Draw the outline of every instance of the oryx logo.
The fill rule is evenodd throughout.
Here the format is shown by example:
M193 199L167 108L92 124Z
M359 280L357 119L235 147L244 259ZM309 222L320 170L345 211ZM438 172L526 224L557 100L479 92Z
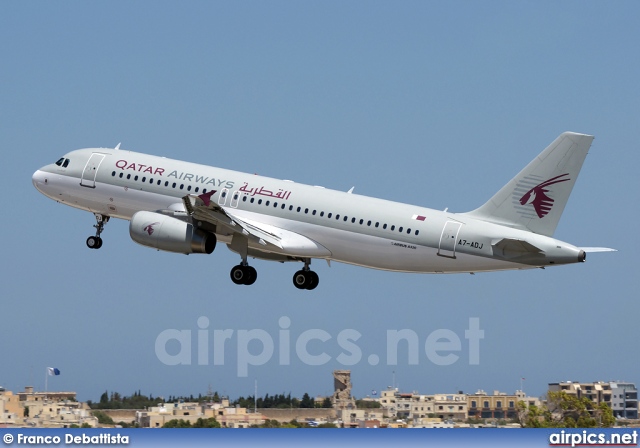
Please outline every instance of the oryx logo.
M531 205L533 206L538 217L542 218L548 214L553 206L554 200L546 194L550 191L546 188L552 185L570 180L570 178L563 178L570 174L566 173L547 180L536 185L527 191L519 200L521 205Z
M150 236L151 235L155 232L154 226L158 224L159 224L159 222L156 222L149 224L142 229L147 232Z

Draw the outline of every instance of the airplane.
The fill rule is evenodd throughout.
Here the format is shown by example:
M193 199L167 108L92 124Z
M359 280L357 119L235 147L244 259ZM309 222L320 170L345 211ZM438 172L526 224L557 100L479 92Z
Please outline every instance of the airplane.
M71 151L52 164L42 167L33 174L32 181L37 190L54 201L94 213L96 234L87 238L86 243L90 249L99 249L103 243L101 235L110 218L128 219L130 237L139 244L159 250L185 254L211 254L219 241L239 255L242 261L230 271L231 280L237 285L252 285L257 279L257 270L247 262L249 258L283 262L302 262L303 267L295 272L292 283L299 289L312 290L319 285L319 275L309 267L314 258L383 270L419 273L468 273L539 268L585 262L587 252L606 252L615 249L578 247L552 238L594 136L565 131L481 207L465 213L454 213L354 194L352 189L345 192L123 150L118 145L113 149L93 148Z

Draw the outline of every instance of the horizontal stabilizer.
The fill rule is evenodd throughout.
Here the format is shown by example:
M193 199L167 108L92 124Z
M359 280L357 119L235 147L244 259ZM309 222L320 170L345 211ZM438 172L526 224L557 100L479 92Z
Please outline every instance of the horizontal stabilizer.
M587 253L606 252L617 252L617 249L601 247L581 247L580 249Z

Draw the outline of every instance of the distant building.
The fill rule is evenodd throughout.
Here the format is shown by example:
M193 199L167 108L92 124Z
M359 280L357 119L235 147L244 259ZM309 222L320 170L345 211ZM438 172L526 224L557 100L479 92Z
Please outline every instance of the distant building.
M19 397L15 395L10 391L6 391L4 388L0 387L0 426L7 427L15 426L18 422L22 421L24 410L19 401Z
M213 403L205 404L184 402L186 403L162 403L155 407L151 407L147 410L143 411L137 411L136 416L136 422L140 427L147 428L158 428L164 426L169 420L184 420L193 424L199 419L206 419L214 417L218 421L222 427L233 428L247 428L253 425L260 425L264 423L265 419L263 415L258 413L248 413L246 408L235 407L231 407L228 400L223 400L222 403Z
M607 404L612 410L616 418L638 419L638 397L636 387L634 383L622 382L596 382L584 383L569 381L556 383L549 383L548 387L549 392L556 392L561 391L579 398L586 398L596 405L603 403Z
M469 395L467 399L468 405L468 414L469 418L491 419L512 419L517 418L517 402L523 399L523 395L515 394L511 395L498 391L494 391L492 395L487 394L484 390L479 390L475 393Z
M611 402L613 413L616 418L634 419L638 419L638 395L636 387L634 383L618 382L611 382L610 384L612 397Z
M84 424L94 427L98 424L97 418L92 415L90 410L86 404L75 401L76 392L34 392L32 387L26 387L24 391L15 395L10 391L0 388L0 426L9 427L34 427L67 428L73 425L81 426Z
M336 409L356 409L355 399L351 395L352 384L351 383L351 370L333 370L334 384L334 393L331 399L333 407Z
M47 400L49 402L72 401L76 401L76 392L34 392L33 386L26 386L24 391L18 393L19 399L21 401L29 401L34 402L43 401Z
M408 393L399 392L397 388L389 388L386 390L382 391L378 400L387 417L394 419L401 419L407 422L416 424L424 419L433 418L437 418L441 420L463 420L467 418L467 395L461 392L454 394L443 394L423 395L416 392Z

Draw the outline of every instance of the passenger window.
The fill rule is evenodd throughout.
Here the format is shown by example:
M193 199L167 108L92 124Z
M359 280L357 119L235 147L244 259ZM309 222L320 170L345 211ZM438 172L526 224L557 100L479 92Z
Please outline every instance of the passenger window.
M387 227L387 224L385 224L387 223L383 224L383 229L385 229L386 231Z
M394 231L395 229L395 225L392 225L390 228L391 231Z
M132 179L131 178L131 174L128 174L127 177L128 180Z
M150 178L149 181L150 184L153 184L154 180L153 182L153 178Z
M247 200L247 196L245 195L242 200L244 201L242 202L246 202Z
M165 187L168 187L169 183L168 181L165 181Z
M316 210L313 210L312 215L316 216L314 215L316 215Z
M250 203L254 203L255 202L255 198L252 197L250 201Z
M379 222L376 222L375 225L376 228L380 227L379 226Z
M332 213L328 213L327 217L330 218L332 217Z
M292 211L293 209L293 205L290 205L289 207L289 211Z
M143 177L142 180L143 183L146 182L146 177Z
M403 227L401 227L403 226L399 227L399 232L402 232L403 231Z
M119 178L123 178L123 174L122 171L119 175Z
M411 232L411 230L409 227L406 232L408 234L412 233Z
M277 208L278 204L277 202L274 202L273 206L275 207L273 208Z
M339 220L340 216L338 213L336 216L336 220Z
M112 177L115 177L116 176L116 172L114 170L112 173Z
M190 184L187 188L188 191L191 191L191 187L192 188Z
M320 213L320 217L323 217L324 215L324 211L321 211Z
M138 181L138 177L137 174L134 178L134 181Z
M347 222L348 218L347 216L344 216L344 220L343 218L344 222Z
M301 207L297 207L297 212L300 212L301 211Z
M199 187L196 187L194 191L197 193L199 191Z
M360 225L362 225L364 221L363 219L360 219L359 222Z
M258 201L258 205L261 205L262 203L262 199L259 199Z
M283 209L284 211L286 204L283 203L281 207L281 209Z
M265 204L265 206L269 206L270 202L271 201L266 201Z
M309 209L307 208L305 208L305 214L308 214Z
M370 219L367 223L367 226L371 226L372 221L371 223Z
M416 230L415 233L416 237L419 233L419 230Z
M180 190L184 189L184 184L181 184L180 186Z
M356 219L355 217L353 218L352 218L351 222L354 223L355 223Z
M172 188L176 188L176 185L178 184L174 183L172 184Z
M207 189L203 189L203 194L206 194L207 193Z

